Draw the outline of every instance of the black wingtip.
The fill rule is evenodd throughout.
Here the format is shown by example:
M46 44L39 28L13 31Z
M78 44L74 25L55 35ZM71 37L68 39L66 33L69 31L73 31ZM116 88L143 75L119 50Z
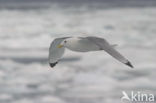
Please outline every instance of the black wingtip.
M49 63L50 67L54 68L53 67L59 62L54 62L56 63Z
M132 64L128 61L129 62L125 63L127 65L132 68L134 68Z

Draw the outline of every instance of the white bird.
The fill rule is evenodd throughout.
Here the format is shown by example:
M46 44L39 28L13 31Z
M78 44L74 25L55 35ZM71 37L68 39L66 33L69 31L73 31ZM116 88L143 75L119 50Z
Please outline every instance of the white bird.
M117 51L116 51L114 47L116 45L112 45L108 43L105 39L97 37L89 36L87 37L68 37L58 38L54 39L54 40L51 44L49 50L49 63L51 67L54 67L56 65L63 55L65 50L65 48L67 48L73 51L81 52L98 51L104 50L105 51L113 57L119 61L127 65L132 68L133 68L133 65L123 56Z

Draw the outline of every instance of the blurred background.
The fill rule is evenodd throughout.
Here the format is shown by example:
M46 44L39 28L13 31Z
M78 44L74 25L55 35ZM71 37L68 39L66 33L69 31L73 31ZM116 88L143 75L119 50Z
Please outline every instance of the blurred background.
M132 91L144 91L156 94L156 84L155 80L156 76L156 6L156 0L0 0L0 103L115 103L113 102L120 103L120 99L122 96L122 91L129 93ZM87 35L103 37L113 44L118 44L117 50L120 52L131 61L135 68L134 70L117 61L107 54L106 52L77 53L67 50L63 58L55 68L50 68L48 62L48 49L53 39L58 37L71 36L87 36Z

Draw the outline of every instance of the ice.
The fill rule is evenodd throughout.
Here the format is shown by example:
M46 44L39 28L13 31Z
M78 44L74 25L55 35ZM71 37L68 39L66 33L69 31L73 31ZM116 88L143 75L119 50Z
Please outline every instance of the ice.
M153 93L156 91L155 75L156 69L156 39L156 28L156 8L152 6L153 7L115 7L117 8L110 7L108 8L100 4L92 5L75 5L46 4L47 8L32 9L18 9L18 7L15 3L17 7L16 9L5 9L7 8L0 9L0 103L114 103L114 101L119 102L122 95L123 90L128 92L134 90L147 90ZM105 52L99 51L101 52L78 53L67 50L63 58L55 68L50 68L48 62L48 49L52 40L58 37L69 36L80 36L84 36L89 35L103 37L113 44L119 44L116 48L119 51L133 63L135 69L132 69L117 61L110 56Z

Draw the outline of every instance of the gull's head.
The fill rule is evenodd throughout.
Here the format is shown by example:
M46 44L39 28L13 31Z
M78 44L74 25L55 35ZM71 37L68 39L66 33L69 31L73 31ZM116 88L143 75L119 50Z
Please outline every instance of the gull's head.
M65 46L67 42L67 40L64 40L60 43L62 44L57 45L57 48L61 48Z

